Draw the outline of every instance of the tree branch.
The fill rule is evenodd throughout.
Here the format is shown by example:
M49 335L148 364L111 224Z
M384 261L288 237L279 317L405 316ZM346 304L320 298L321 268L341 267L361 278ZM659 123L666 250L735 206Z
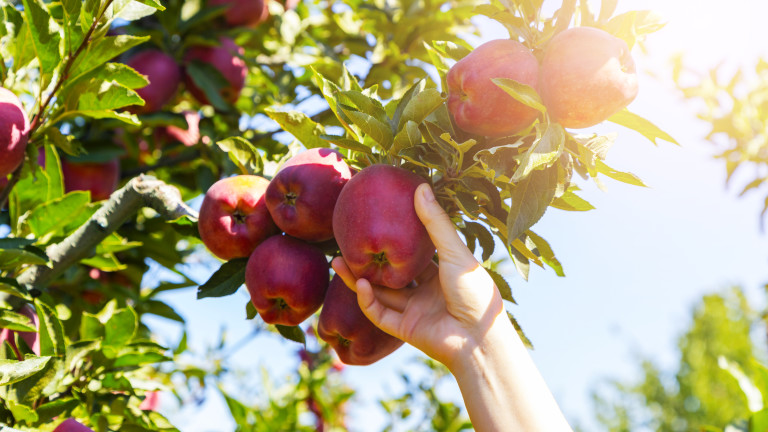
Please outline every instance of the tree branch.
M197 212L185 204L178 189L152 177L140 176L132 179L122 188L114 193L96 212L93 216L73 233L61 242L47 247L46 252L50 260L51 266L33 266L18 277L17 282L28 289L45 287L68 268L84 258L90 256L97 245L116 230L143 207L151 207L165 220L172 220L185 216L197 219Z

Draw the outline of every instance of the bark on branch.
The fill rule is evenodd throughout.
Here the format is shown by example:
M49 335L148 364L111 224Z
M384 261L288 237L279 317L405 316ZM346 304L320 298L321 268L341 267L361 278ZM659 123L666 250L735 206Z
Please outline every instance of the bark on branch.
M153 208L163 219L172 220L185 216L197 219L197 212L185 204L178 189L152 177L142 175L131 179L124 187L117 191L94 213L92 217L62 242L48 246L46 251L52 267L34 266L28 269L18 277L17 281L28 289L45 287L68 268L82 259L91 255L98 244L144 207Z

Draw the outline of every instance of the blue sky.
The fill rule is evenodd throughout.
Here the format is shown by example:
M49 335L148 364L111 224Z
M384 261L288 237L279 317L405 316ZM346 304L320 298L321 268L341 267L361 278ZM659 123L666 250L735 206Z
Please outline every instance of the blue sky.
M582 182L583 194L597 209L586 213L570 213L551 209L533 229L548 239L565 268L566 278L558 278L550 271L534 269L528 283L520 279L509 265L505 270L519 305L510 307L537 348L531 354L567 416L590 429L594 428L589 391L606 378L630 379L637 376L638 354L652 358L667 366L675 363L676 339L689 321L692 306L701 295L735 284L743 285L756 306L764 303L760 288L768 280L768 248L765 235L760 232L758 216L764 202L759 194L735 197L747 178L738 176L729 190L724 186L724 166L711 158L715 148L703 140L709 129L695 118L693 106L682 101L668 80L669 56L683 51L690 65L703 70L724 60L727 68L753 65L757 56L765 54L768 31L760 20L768 14L768 4L754 0L736 0L729 2L682 0L624 0L619 9L654 9L668 21L667 27L648 38L648 55L634 52L641 75L641 93L629 108L652 121L680 141L680 147L665 143L657 147L635 133L607 123L587 131L620 133L606 161L612 167L637 174L650 187L639 188L604 179L607 190L602 192L589 182ZM351 413L351 431L379 431L382 418L373 403L376 397L396 394L399 384L398 376L418 353L407 346L371 367L348 367L344 374L348 383L361 391ZM231 298L194 301L194 291L185 291L167 298L189 319L194 346L200 347L214 339L221 325L227 326L234 341L251 329L240 317L246 299L244 290ZM261 338L241 350L233 361L244 367L265 368L276 378L287 376L296 366L294 345L278 343L272 338ZM184 431L232 430L221 402L213 395L210 403L198 408L176 412L170 403L163 404L176 424ZM488 21L477 20L484 38L470 38L473 44L505 36L500 27ZM194 273L202 281L214 268L199 262ZM457 389L449 384L444 391L447 397L458 399ZM172 339L172 327L163 326ZM648 70L664 79L651 78ZM258 386L257 382L242 385Z

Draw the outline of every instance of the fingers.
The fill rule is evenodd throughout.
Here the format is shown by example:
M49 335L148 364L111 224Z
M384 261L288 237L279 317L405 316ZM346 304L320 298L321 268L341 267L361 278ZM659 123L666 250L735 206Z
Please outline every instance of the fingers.
M403 319L403 312L387 307L378 299L374 293L374 287L365 279L361 279L357 281L356 287L358 302L361 309L366 316L372 323L385 332L395 337L402 339L398 332L401 323Z
M372 287L372 289L375 297L383 306L401 312L404 310L413 291L412 288L394 289L378 286ZM347 286L357 293L357 285L359 282L349 269L342 257L337 257L332 262L332 266L336 272L342 279Z
M343 258L340 256L334 258L331 263L332 268L333 268L337 275L341 277L344 282L346 286L355 291L356 279L346 264Z
M436 200L430 186L424 182L416 189L414 200L415 209L418 216L425 226L430 237L437 250L441 262L447 262L464 267L475 267L477 261L458 235L455 227L448 216Z

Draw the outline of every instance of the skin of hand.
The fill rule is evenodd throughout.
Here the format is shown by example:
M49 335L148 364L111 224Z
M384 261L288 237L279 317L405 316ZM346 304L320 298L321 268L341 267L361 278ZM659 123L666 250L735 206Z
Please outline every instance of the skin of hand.
M447 366L456 378L476 431L567 431L571 430L519 337L506 315L502 299L492 279L464 244L448 216L436 201L429 185L423 184L417 188L414 198L416 213L424 224L437 250L440 266L432 264L408 287L401 289L373 286L365 279L356 279L340 256L332 260L332 266L348 287L356 291L361 309L372 322L386 332L410 344Z

